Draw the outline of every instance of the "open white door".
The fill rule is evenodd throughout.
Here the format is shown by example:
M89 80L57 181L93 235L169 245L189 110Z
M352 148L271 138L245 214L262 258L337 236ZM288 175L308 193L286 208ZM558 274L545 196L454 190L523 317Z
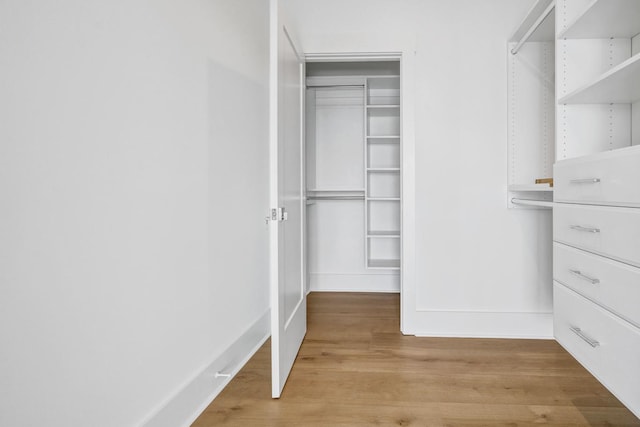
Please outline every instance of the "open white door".
M303 147L303 101L304 61L289 35L278 0L271 0L270 34L270 199L272 208L270 226L270 250L272 381L272 397L279 398L292 367L306 331L306 293L304 283L304 196L302 163L304 154Z

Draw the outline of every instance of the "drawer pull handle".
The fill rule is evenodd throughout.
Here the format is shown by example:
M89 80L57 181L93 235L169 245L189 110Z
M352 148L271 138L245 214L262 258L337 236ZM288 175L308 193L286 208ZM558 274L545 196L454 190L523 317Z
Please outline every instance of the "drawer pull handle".
M573 274L581 279L591 283L591 284L595 285L600 283L600 280L585 275L578 270L574 270L570 269L569 271Z
M574 179L570 180L570 183L575 184L593 184L601 182L602 181L598 178L587 178L585 179Z
M593 233L599 233L600 231L600 229L596 228L585 227L578 225L571 225L570 228L577 231Z
M580 328L571 326L570 329L573 332L579 337L593 348L597 348L600 344L599 342L587 336L582 332Z

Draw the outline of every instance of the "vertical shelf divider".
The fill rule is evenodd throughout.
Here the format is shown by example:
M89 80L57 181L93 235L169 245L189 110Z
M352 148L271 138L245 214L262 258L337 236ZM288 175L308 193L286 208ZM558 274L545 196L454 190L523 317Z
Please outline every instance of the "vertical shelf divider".
M368 103L368 98L369 88L368 90L369 79L365 77L364 82L363 107L363 165L364 197L365 197L364 204L364 241L363 239L365 257L364 260L365 268L369 268L369 262L370 256L368 232L370 219L369 216L369 194L367 174L369 152L368 150L369 146L368 141L369 132L368 119L368 111L367 107Z

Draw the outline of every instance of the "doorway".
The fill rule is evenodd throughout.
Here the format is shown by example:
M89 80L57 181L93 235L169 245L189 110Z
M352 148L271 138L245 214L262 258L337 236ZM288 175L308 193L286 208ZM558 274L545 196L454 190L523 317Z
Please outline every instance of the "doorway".
M307 290L311 292L400 292L402 276L402 125L400 57L390 56L384 59L315 57L306 61L305 132L306 227L306 264Z

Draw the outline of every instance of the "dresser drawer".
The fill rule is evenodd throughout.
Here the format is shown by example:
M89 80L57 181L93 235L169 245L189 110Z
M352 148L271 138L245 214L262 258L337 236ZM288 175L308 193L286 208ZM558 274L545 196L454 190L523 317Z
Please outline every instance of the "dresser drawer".
M553 259L554 279L621 316L640 328L640 268L634 267L558 243L553 244Z
M553 210L553 231L554 241L562 243L602 255L640 267L640 208L621 208L594 206L585 206L557 203Z
M640 146L634 146L578 158L560 161L554 165L554 200L561 202L583 203L622 206L640 207Z
M635 414L640 414L640 330L555 281L554 286L554 334L558 342L566 349Z

